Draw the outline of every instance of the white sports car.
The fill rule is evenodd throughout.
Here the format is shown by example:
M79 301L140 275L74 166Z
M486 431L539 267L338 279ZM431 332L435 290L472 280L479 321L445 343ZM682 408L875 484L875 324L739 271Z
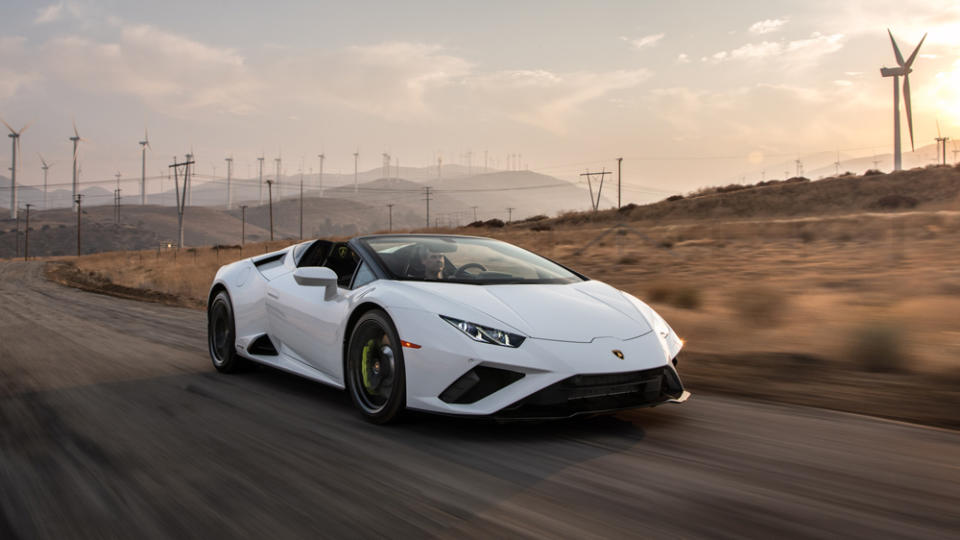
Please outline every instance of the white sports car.
M364 417L377 423L389 422L405 409L507 420L559 418L685 401L688 396L675 369L682 342L655 310L633 296L508 243L487 238L447 235L367 235L344 242L314 240L226 265L217 272L208 300L209 351L217 371L232 372L251 360L347 390Z

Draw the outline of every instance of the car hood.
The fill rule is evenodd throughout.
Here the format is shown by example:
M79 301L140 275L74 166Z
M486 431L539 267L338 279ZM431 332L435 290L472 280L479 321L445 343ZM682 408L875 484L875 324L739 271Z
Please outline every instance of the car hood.
M635 307L618 290L601 282L589 281L570 284L526 284L480 285L434 282L419 282L407 281L403 284L420 291L431 293L461 307L457 312L440 313L452 317L465 317L470 310L477 310L511 328L531 338L575 342L588 342L601 337L628 339L651 332L650 325ZM483 325L485 321L469 321Z

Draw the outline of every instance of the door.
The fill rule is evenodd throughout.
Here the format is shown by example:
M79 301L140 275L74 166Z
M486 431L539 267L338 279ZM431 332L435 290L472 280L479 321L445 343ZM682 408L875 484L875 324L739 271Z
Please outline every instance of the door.
M361 259L345 244L335 244L319 266L326 266L338 274L338 294L330 300L325 300L325 288L298 284L294 278L292 272L272 280L268 286L268 299L276 306L271 323L271 333L281 344L281 352L322 372L332 378L339 380L342 369L340 364L342 344L337 335L338 329L348 315L352 292L349 288L351 280ZM308 265L316 264L319 260L301 261Z

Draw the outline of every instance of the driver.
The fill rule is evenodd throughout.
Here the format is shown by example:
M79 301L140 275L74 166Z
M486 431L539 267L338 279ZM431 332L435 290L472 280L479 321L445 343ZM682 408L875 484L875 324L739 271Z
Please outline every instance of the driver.
M444 278L443 273L445 258L442 252L434 251L428 246L421 246L420 251L420 260L424 268L424 280L441 280Z

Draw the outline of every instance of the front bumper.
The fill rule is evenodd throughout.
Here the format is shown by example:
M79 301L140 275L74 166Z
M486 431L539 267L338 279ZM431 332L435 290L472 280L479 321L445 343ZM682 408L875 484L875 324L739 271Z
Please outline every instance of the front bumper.
M582 415L604 413L633 408L655 406L667 402L679 403L687 400L690 394L684 390L676 371L669 366L658 368L629 372L572 376L551 385L524 398L494 414L494 418L501 421L559 419Z

